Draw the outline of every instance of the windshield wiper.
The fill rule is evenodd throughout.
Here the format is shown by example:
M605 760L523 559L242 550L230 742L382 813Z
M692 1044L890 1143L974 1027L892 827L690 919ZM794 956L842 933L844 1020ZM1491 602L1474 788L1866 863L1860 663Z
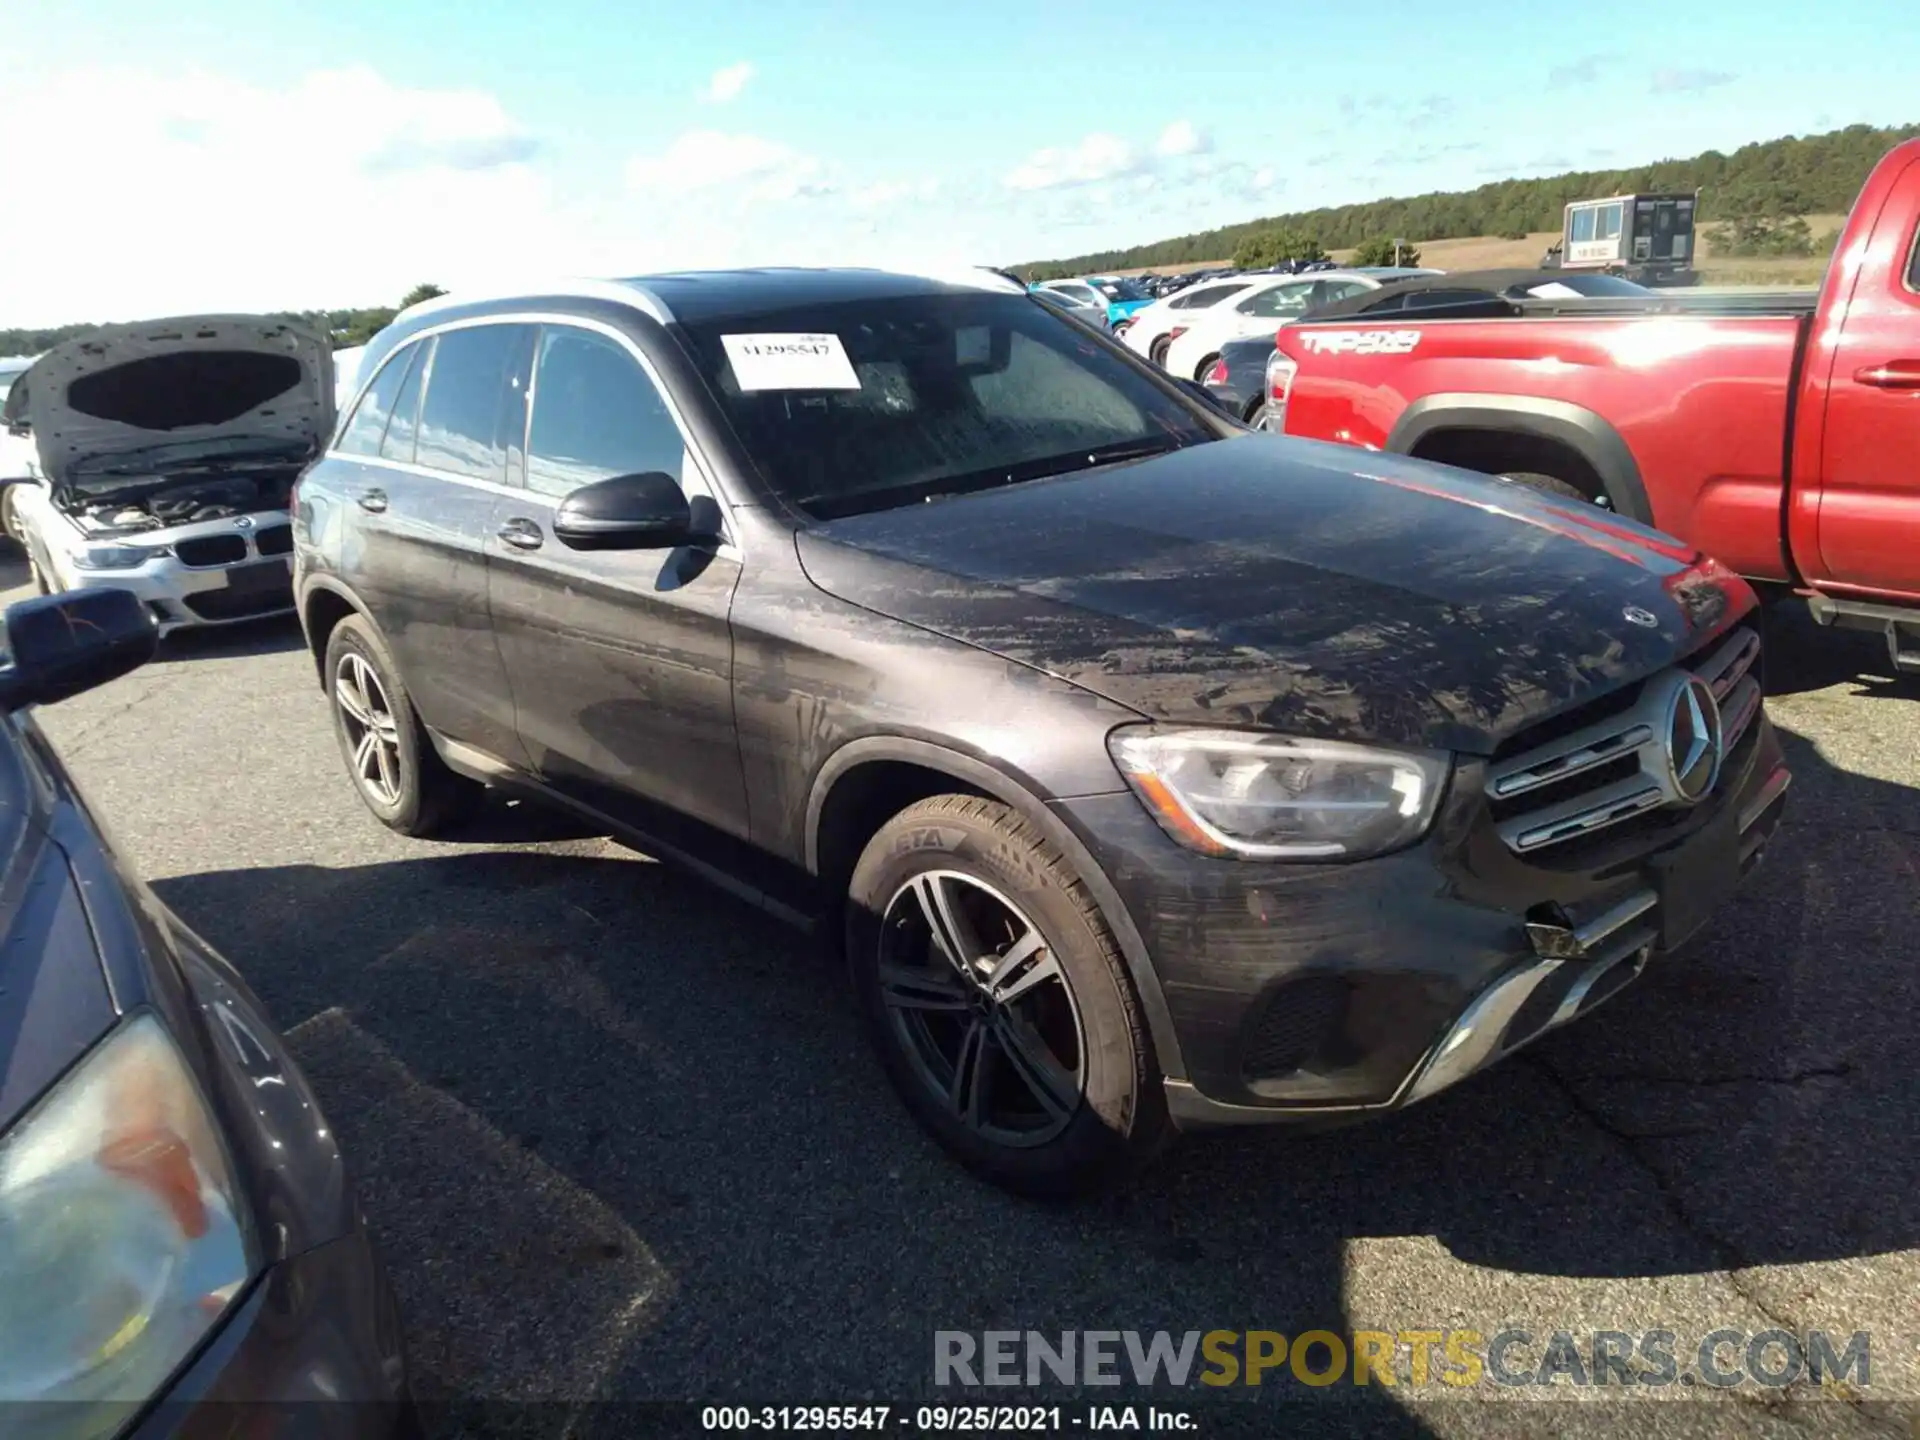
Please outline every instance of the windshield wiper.
M933 480L847 493L819 493L799 498L796 504L823 519L834 519L912 504L942 501L1040 479L1052 478L1102 466L1163 455L1200 441L1162 436L1112 443Z

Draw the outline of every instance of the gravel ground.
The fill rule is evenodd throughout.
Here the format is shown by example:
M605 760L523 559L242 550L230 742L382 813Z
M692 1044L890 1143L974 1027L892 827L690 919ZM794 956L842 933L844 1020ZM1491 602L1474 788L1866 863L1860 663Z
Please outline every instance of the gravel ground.
M1712 938L1653 970L1596 1017L1419 1109L1372 1126L1305 1140L1268 1132L1187 1141L1140 1187L1101 1204L1061 1210L1017 1202L970 1180L924 1140L886 1089L826 966L777 923L622 846L517 806L497 806L461 844L410 843L377 826L348 789L310 663L290 626L183 639L149 669L41 715L92 800L159 893L245 970L292 1037L345 1139L405 1306L420 1394L526 1401L536 1434L578 1434L594 1400L717 1399L762 1403L952 1400L930 1384L935 1329L1398 1329L1675 1330L1685 1349L1714 1328L1872 1331L1871 1402L1920 1400L1920 1191L1913 926L1920 854L1920 685L1890 681L1876 640L1824 634L1795 619L1777 625L1772 712L1790 743L1798 783L1769 860ZM1703 1399L1698 1388L1520 1404L1510 1388L1303 1391L1311 1429L1450 1434L1908 1434L1913 1415L1802 1386ZM1204 1406L1202 1432L1275 1429L1273 1384Z

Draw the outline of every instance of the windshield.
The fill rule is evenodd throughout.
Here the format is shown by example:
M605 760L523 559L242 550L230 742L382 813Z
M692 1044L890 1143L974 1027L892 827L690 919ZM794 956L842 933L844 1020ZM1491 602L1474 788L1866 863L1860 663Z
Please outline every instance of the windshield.
M812 306L683 327L688 347L760 473L782 500L815 519L832 519L1116 462L1221 438L1196 406L1170 393L1080 325L1022 296L971 293L922 295Z
M1104 278L1091 283L1109 300L1128 301L1151 299L1151 297L1133 280L1121 278Z

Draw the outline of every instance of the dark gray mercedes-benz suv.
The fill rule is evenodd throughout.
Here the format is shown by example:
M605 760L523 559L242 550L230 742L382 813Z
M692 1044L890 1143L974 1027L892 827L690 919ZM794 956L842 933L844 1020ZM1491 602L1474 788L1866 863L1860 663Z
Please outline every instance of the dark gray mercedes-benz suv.
M1426 1097L1595 1005L1711 919L1773 832L1789 777L1761 704L1761 644L1746 583L1669 537L1609 515L1432 465L1251 433L1122 347L1017 293L867 271L758 270L585 283L492 298L446 297L405 312L365 352L360 392L295 497L296 595L353 784L385 824L417 835L455 824L489 784L547 797L843 943L857 998L889 1075L916 1116L961 1159L1001 1184L1038 1193L1093 1188L1139 1163L1179 1126L1360 1117Z

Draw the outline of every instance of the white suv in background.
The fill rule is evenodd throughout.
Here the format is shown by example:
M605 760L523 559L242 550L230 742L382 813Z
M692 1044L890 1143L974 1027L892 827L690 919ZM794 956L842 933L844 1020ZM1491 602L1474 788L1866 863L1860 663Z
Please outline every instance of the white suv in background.
M1302 275L1275 275L1254 277L1255 283L1237 296L1198 312L1189 326L1168 346L1160 362L1171 375L1201 381L1227 341L1272 335L1284 324L1313 309L1364 290L1377 289L1394 281L1444 273L1433 269L1372 267L1312 272Z

